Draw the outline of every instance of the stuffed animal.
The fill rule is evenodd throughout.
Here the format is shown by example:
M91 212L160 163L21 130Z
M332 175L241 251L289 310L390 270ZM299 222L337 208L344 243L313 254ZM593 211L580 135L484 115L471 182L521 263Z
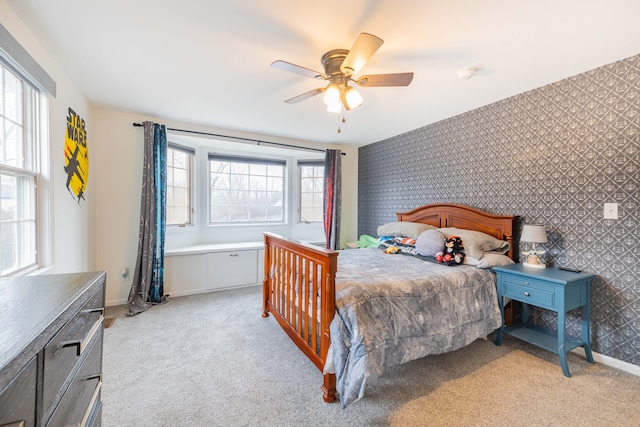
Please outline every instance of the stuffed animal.
M435 256L437 262L441 263L445 263L449 265L454 264L463 264L465 256L461 238L457 236L449 236L446 240L444 249Z

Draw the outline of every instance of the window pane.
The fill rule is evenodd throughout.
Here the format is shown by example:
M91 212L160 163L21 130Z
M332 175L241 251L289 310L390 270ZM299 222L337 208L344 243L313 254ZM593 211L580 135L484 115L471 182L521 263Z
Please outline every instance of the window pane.
M267 165L267 174L270 176L280 177L284 177L284 167L276 165Z
M230 208L228 207L213 206L213 204L210 208L210 218L211 222L229 222L231 219L231 215Z
M265 164L263 160L244 158L237 161L229 161L223 162L211 157L210 162L210 188L211 194L210 219L211 223L230 222L250 222L283 221L284 188L282 184L284 173L285 165L279 165ZM275 210L266 211L269 206L278 206Z
M187 172L186 170L180 169L174 169L173 172L173 185L176 186L186 187L188 181Z
M4 114L6 118L20 125L22 125L23 98L22 81L11 73L9 72L4 72Z
M230 203L230 192L226 190L212 190L211 193L211 206L228 206Z
M1 187L0 192L1 199L0 200L2 212L2 221L8 220L14 222L17 218L17 212L16 205L17 201L16 186L16 178L14 174L3 173L1 176L0 183Z
M20 168L24 167L22 159L22 140L21 136L22 128L13 123L6 121L5 124L5 138L4 142L5 146L5 159L4 164Z
M4 223L0 224L0 274L3 275L17 268L17 241L16 237L17 233L16 229L18 225L14 222L9 223Z
M324 166L311 165L307 164L299 164L300 178L300 204L299 208L300 216L299 220L305 222L318 222L323 220L323 216L322 212L323 208L324 172Z
M251 175L266 175L267 169L267 165L261 164L250 164L250 171Z
M229 163L230 171L230 173L234 174L242 174L246 175L249 174L249 164L245 163Z
M174 167L186 169L188 167L188 163L189 155L186 153L181 151L175 150L173 150L174 154L173 159L173 165Z
M264 191L267 189L267 178L264 176L251 176L250 179L249 187L253 190L257 190Z
M20 265L29 265L36 262L35 255L36 257L36 251L33 245L35 241L35 220L19 223L19 246L20 250L18 259Z
M175 149L169 146L167 152L168 161L167 164L167 199L166 203L167 209L167 225L182 225L191 223L191 173L191 161L192 155L183 151Z

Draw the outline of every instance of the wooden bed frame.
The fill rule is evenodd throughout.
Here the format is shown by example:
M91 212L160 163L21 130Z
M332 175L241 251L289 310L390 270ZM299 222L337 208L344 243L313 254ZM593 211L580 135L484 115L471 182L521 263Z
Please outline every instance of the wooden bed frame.
M263 317L268 317L270 312L284 330L305 355L323 372L330 343L330 325L335 313L335 281L339 251L329 250L283 237L269 232L265 232L263 299ZM397 213L397 221L424 223L440 227L453 227L479 231L508 242L512 245L507 255L517 261L517 249L513 238L517 216L504 216L490 214L474 208L453 204L433 204L417 208L409 212ZM334 374L324 374L322 389L324 402L334 402L336 398L336 379Z

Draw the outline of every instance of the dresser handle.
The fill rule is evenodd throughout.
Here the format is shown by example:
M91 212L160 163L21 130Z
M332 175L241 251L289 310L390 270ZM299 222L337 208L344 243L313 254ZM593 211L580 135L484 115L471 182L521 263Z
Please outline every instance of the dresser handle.
M524 282L525 285L529 285L529 282L527 281Z
M102 325L104 318L105 317L101 315L99 319L95 323L92 327L90 331L84 339L80 340L63 342L60 346L61 348L66 347L70 347L77 346L77 357L81 356L82 352L83 352L87 345L98 331Z
M234 253L229 255L232 257L235 257L240 256L236 253Z
M79 426L80 427L84 427L87 423L99 394L102 386L102 374L100 374L97 377L99 380L97 385L95 389L88 407ZM96 379L96 377L91 377L87 379Z
M530 296L530 293L528 292L524 292L525 297L526 296Z

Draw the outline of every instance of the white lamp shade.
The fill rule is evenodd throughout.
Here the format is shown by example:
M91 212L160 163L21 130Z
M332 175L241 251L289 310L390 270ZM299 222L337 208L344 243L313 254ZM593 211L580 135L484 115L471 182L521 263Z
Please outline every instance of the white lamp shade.
M347 86L345 90L345 95L346 107L350 110L356 108L362 104L363 100L362 96L354 88Z
M524 225L520 240L521 242L538 243L547 243L547 236L546 231L544 225Z
M323 98L324 103L328 106L328 111L335 112L339 112L340 105L341 101L341 92L338 86L333 84L330 84L325 91Z

